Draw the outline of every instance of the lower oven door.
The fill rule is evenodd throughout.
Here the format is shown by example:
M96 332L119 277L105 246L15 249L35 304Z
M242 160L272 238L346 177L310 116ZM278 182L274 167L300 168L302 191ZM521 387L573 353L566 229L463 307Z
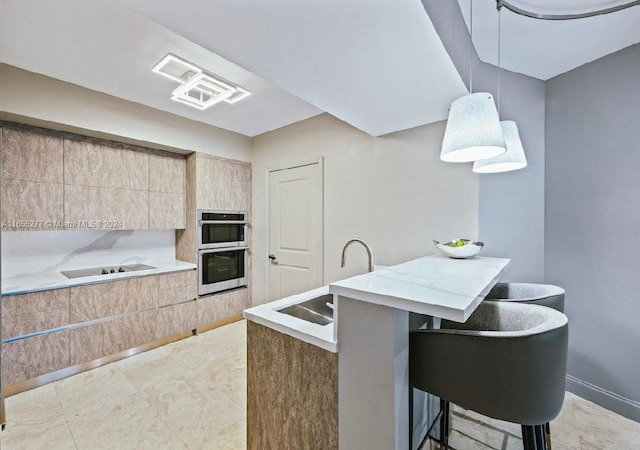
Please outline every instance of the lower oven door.
M239 287L247 286L247 266L248 260L247 251L247 247L235 247L233 248L224 248L200 250L198 266L199 274L199 295L205 295Z

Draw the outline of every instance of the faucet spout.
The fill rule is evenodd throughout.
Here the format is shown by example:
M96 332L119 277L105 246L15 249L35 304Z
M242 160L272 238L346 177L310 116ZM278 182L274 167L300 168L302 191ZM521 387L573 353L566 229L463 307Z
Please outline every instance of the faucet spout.
M362 244L365 248L367 252L368 256L368 271L373 273L374 268L374 264L373 251L368 243L360 239L355 238L349 240L344 246L342 252L341 267L344 267L346 263L346 252L348 247L352 244L356 242Z

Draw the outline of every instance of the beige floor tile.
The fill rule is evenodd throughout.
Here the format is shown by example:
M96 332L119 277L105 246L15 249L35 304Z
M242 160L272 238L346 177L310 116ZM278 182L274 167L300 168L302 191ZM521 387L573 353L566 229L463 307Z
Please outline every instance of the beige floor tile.
M516 436L521 437L521 425L503 421L484 416L473 411L462 408L456 405L452 408L454 419L456 413L464 415L471 419L485 423L489 426Z
M460 433L454 430L450 434L449 445L457 449L472 450L492 450L496 447L491 447L479 441L473 439Z
M593 403L578 397L571 393L567 393L562 413L552 424L552 437L562 443L562 435L566 435L568 431L573 438L568 442L562 444L575 446L577 440L580 450L614 449L619 450L640 450L640 423L624 418ZM555 432L560 429L560 433Z
M470 418L466 418L458 415L452 415L451 421L451 425L453 429L471 438L481 442L495 449L501 449L506 438L505 433L495 429L485 423Z
M522 439L511 436L509 436L505 447L504 450L522 450L523 448L523 443ZM556 448L567 450L565 447L560 446Z
M170 428L141 396L135 395L124 398L119 404L114 402L108 405L98 405L80 411L67 419L79 450L98 450L102 449L125 450L187 449L186 445L172 432Z
M7 422L6 429L0 433L0 449L5 450L26 450L75 449L74 440L68 425L62 408L53 386L49 384L36 389L6 398Z
M1 450L96 450L100 449L135 450L141 449L244 450L246 446L246 323L238 322L51 384L7 398L8 428L0 434ZM568 393L560 416L551 424L554 449L561 450L640 450L640 425ZM453 405L452 423L454 430L451 435L451 444L459 450L502 449L498 436L507 436L505 448L509 450L521 450L520 426L485 417ZM427 443L425 450L439 450L435 443Z
M97 407L107 408L115 404L121 403L123 399L133 396L137 393L136 389L118 369L112 363L56 382L53 385L67 417L72 417L82 410Z

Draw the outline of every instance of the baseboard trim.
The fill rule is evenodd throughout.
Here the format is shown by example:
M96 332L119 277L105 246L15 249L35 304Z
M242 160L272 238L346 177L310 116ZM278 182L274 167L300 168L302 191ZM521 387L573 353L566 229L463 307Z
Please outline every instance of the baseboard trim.
M220 327L226 325L237 322L243 320L242 314L238 314L222 320L217 322L212 323L200 326L196 328L197 333L207 332Z
M640 423L640 402L632 400L623 396L567 374L566 379L567 384L565 389L585 399L593 402L616 413Z

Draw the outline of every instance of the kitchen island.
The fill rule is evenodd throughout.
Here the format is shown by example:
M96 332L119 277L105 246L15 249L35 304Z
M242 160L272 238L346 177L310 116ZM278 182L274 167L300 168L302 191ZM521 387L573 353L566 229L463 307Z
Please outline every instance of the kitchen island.
M402 450L409 448L408 377L408 335L410 328L409 314L414 313L463 322L470 316L509 265L509 259L478 257L466 260L455 260L435 255L425 257L330 284L327 291L333 295L335 316L333 323L324 326L326 331L305 339L303 330L321 327L297 318L288 316L281 320L278 311L293 300L285 299L245 311L246 318L278 332L316 345L319 338L329 341L323 348L337 350L337 444L334 448L353 450L397 449ZM320 411L309 407L313 402L313 391L306 390L308 394L299 399L311 411ZM249 394L270 395L266 390L254 391L251 384L260 381L251 379L252 370L249 366ZM309 417L318 427L331 425L333 418ZM251 449L251 436L258 435L249 420L248 443ZM278 411L283 425L289 421L288 411ZM269 433L277 434L281 428L275 420ZM259 361L261 365L276 363L273 358L264 358ZM300 372L300 377L306 380L314 374ZM250 401L248 415L257 417ZM290 442L280 440L284 448L289 448ZM310 297L302 293L297 300L301 301ZM292 361L288 361L281 370L291 367Z

